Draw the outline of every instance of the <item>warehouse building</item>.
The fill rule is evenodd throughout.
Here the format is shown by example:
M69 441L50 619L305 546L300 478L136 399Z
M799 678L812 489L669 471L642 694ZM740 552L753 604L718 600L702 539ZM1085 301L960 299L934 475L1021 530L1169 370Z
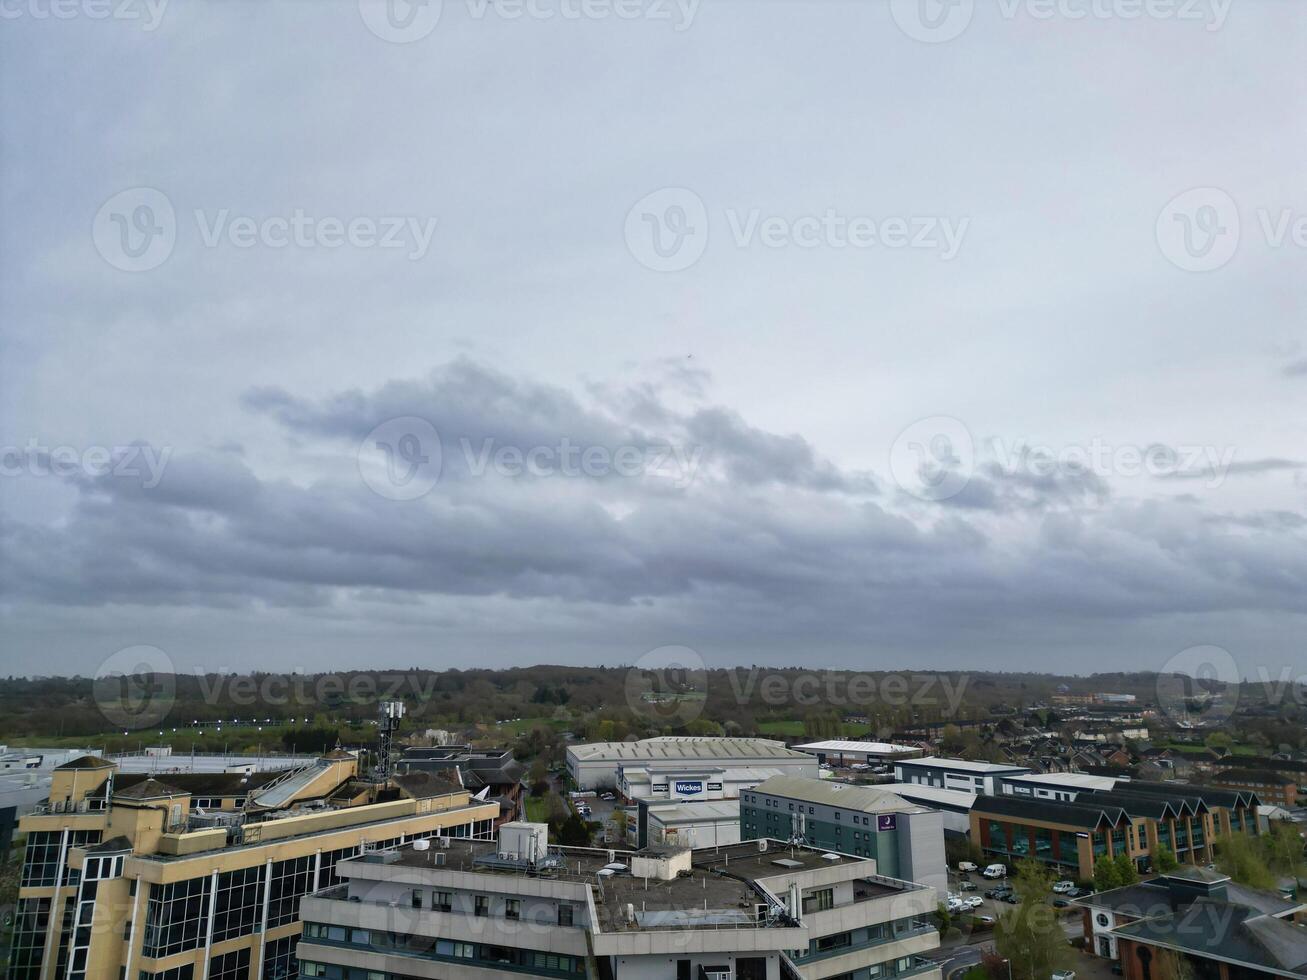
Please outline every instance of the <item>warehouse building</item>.
M942 815L937 810L907 801L878 787L800 777L775 777L741 796L741 835L744 840L759 838L787 839L845 854L874 859L883 873L929 885L943 895L947 890Z
M826 740L792 746L797 750L814 755L820 764L825 764L837 768L883 765L902 759L918 758L924 754L923 749L913 746L883 742L851 740Z
M299 947L302 976L333 979L467 976L473 980L525 975L580 980L823 980L832 977L940 980L941 967L927 956L940 945L933 918L936 900L934 889L881 875L875 861L761 841L712 850L658 849L644 853L548 847L544 824L508 824L501 828L497 845L448 840L447 846L417 844L340 863L340 883L303 900L304 938Z
M753 738L692 737L671 736L646 739L633 742L603 742L569 746L566 755L567 771L576 790L619 789L619 768L669 767L773 770L788 775L817 776L819 768L814 756L787 748L781 741Z

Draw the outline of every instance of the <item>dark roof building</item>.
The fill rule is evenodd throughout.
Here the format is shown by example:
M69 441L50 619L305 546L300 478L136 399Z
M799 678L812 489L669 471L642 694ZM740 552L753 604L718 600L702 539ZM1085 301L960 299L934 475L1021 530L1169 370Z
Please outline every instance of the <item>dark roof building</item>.
M1306 907L1297 902L1237 884L1222 874L1197 867L1186 866L1147 881L1079 899L1074 903L1084 909L1086 947L1098 956L1119 960L1126 980L1157 980L1176 975L1209 976L1240 980L1273 976L1307 978L1307 929L1291 920Z

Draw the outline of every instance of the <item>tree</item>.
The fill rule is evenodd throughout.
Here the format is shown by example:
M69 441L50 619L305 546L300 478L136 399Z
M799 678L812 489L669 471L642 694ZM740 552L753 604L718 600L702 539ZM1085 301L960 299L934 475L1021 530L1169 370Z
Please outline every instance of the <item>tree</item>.
M1277 820L1270 823L1268 833L1259 838L1268 868L1274 874L1295 879L1303 877L1304 869L1304 844L1303 839L1294 822Z
M1235 834L1216 841L1216 862L1219 870L1236 882L1260 890L1273 890L1276 886L1276 876L1267 865L1261 845L1245 835Z
M1113 861L1119 886L1125 886L1137 883L1139 879L1137 868L1133 860L1125 852L1116 855Z
M1000 917L995 934L995 947L998 954L1009 961L1013 980L1045 980L1069 960L1070 954L1065 935L1053 909L1047 901L1054 878L1054 872L1036 860L1020 861L1013 885L1019 904Z
M1164 874L1175 870L1179 867L1179 863L1173 851L1165 845L1160 845L1153 854L1152 864L1155 870Z
M1100 892L1119 887L1123 884L1120 877L1120 871L1113 858L1105 854L1096 859L1094 867L1094 881L1095 889Z

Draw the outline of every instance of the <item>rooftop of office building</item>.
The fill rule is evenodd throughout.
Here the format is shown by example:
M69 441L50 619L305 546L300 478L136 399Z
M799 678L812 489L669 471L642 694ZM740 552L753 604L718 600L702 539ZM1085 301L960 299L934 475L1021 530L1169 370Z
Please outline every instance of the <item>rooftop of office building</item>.
M772 841L755 841L692 852L673 848L653 848L638 852L551 847L543 860L532 862L504 857L498 842L455 839L367 854L338 865L338 874L345 878L387 878L391 875L368 870L386 868L427 870L435 881L449 871L588 885L592 890L600 931L611 933L686 928L762 928L793 925L761 891L768 879L838 866L863 866L868 873L854 877L854 902L868 901L926 887L875 875L873 861ZM642 873L641 860L666 861L679 870L666 877ZM343 900L351 893L347 884L319 893L320 898ZM759 915L759 906L771 904L773 916Z
M878 812L920 812L923 808L879 787L858 785L839 781L795 776L774 776L750 790L748 794L765 794L803 801L809 803L838 807L867 813Z

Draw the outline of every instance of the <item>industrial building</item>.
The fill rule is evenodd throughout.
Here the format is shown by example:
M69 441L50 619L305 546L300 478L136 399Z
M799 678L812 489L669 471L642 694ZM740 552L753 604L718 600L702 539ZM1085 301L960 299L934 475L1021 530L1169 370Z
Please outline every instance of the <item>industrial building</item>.
M999 790L1002 794L1057 801L1074 801L1079 793L1087 791L1111 791L1120 780L1116 777L1069 772L1065 773L1027 773L1015 776L1003 776L999 782Z
M375 848L434 837L490 837L499 805L473 801L466 789L442 777L417 772L382 782L362 779L355 755L334 751L297 768L259 773L123 773L113 762L89 755L55 768L46 802L20 820L26 843L15 918L8 980L286 980L297 976L296 946L300 935L299 902L304 895L338 882L338 863Z
M926 955L939 947L933 888L881 875L875 861L764 840L711 850L657 848L643 853L548 847L544 825L515 823L501 827L498 844L452 841L415 844L342 862L336 870L342 882L303 900L304 937L299 946L302 976L333 979L467 976L471 980L525 975L577 980L813 980L838 977L940 980L940 966Z
M1003 777L1027 774L1032 771L1027 767L940 757L927 757L918 759L895 761L894 776L896 782L909 783L990 795L999 792L999 780Z
M943 895L947 890L942 813L906 800L881 788L803 777L775 777L741 796L741 836L746 840L758 838L789 839L836 852L874 859L883 873L929 885Z
M705 768L770 770L789 775L817 776L819 770L818 763L812 755L787 748L781 741L756 738L666 736L631 742L602 742L569 746L566 753L567 772L576 790L615 789L619 788L619 769L630 768L632 772L649 767L662 769L683 767L688 770ZM706 798L709 791L705 785L701 794L688 794Z
M820 764L826 764L836 768L882 765L901 759L911 759L924 755L924 750L914 746L883 742L851 740L826 740L792 746L794 749L814 755Z
M641 801L631 819L634 825L628 829L639 848L654 846L670 846L694 848L708 848L731 845L741 841L739 800L720 800L720 801L653 804Z

